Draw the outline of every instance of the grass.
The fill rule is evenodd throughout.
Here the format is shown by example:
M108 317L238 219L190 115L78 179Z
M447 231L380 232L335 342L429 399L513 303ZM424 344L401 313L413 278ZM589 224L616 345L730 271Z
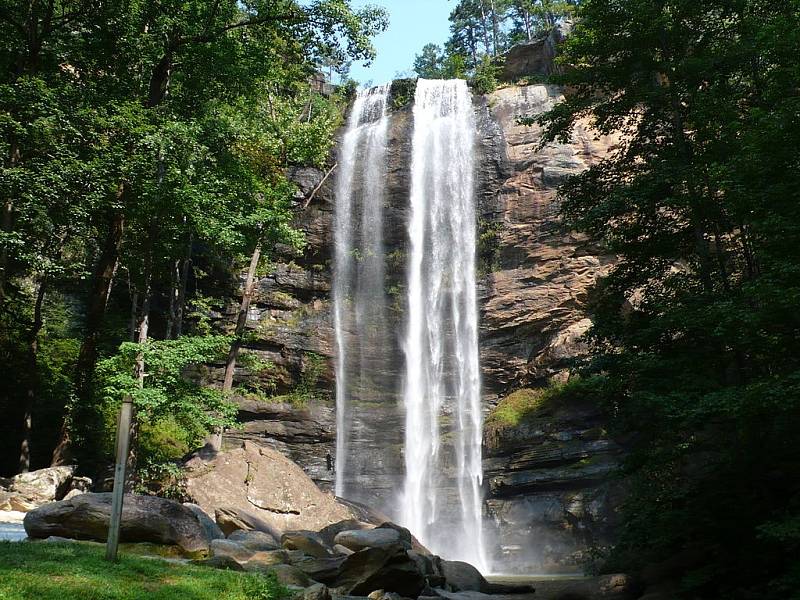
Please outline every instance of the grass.
M548 397L549 388L543 389L523 388L515 391L501 400L487 419L487 425L495 427L511 427L519 425L523 420L543 407Z
M73 543L0 542L0 600L258 600L280 600L288 597L289 592L272 577L262 575L219 570L150 558L122 556L117 564L107 563L103 557L105 547Z
M584 379L575 377L564 383L553 384L545 388L524 388L516 390L501 400L487 418L487 427L495 431L517 426L529 419L539 416L560 406L580 404L588 402L597 403L602 393L602 377L591 377Z

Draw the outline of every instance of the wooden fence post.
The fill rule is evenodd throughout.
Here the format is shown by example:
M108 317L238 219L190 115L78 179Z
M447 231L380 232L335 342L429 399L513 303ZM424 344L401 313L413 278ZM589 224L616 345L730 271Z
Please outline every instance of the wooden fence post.
M117 554L120 536L126 474L126 467L129 451L131 426L133 410L132 399L130 395L126 395L123 400L119 415L116 444L116 459L112 497L112 504L106 549L106 559L113 562L117 560Z

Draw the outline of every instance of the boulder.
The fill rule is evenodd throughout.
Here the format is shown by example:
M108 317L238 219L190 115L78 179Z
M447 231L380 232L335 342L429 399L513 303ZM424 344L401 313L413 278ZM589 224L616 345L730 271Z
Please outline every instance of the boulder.
M323 583L318 583L306 588L303 592L303 600L331 600L331 595L329 589Z
M189 503L185 503L182 505L194 513L203 527L209 540L222 539L226 537L220 528L211 517L195 504ZM65 499L70 497L68 495Z
M513 81L522 77L531 76L549 76L557 71L555 59L558 53L558 47L572 29L570 21L562 21L545 34L530 41L513 46L505 56L501 77L501 81Z
M354 551L341 545L335 544L332 549L334 553L341 555L345 555L346 556L354 553Z
M304 588L308 587L313 583L309 577L298 568L287 564L278 564L269 568L265 573L274 573L278 582L286 586L292 586Z
M254 551L269 551L279 549L280 545L272 535L261 531L254 531L238 530L232 532L228 537L229 540L236 542Z
M301 570L314 580L325 583L329 583L333 581L338 577L342 565L347 557L341 556L326 558L317 558L310 556L303 556L301 557L290 557L288 562Z
M225 539L211 540L209 549L212 556L228 556L239 562L244 562L250 559L256 552L236 542Z
M333 553L325 546L324 542L320 536L314 532L308 531L293 531L285 533L281 536L281 546L288 550L299 550L310 556L318 558L329 558Z
M399 544L403 545L400 534L396 529L383 528L342 531L335 536L334 543L343 546L355 552L367 548L377 548L395 546ZM407 546L410 548L410 541Z
M233 508L217 508L215 511L215 519L217 524L223 532L228 537L236 531L260 531L268 534L274 539L280 538L281 533L269 524L252 514L246 511Z
M472 591L479 592L486 591L488 587L488 582L475 567L465 562L459 561L450 561L442 560L440 563L441 574L445 579L448 585L456 592L467 591Z
M379 589L389 592L395 592L405 597L416 598L425 586L425 577L417 568L416 564L407 556L405 548L401 545L389 547L365 549L346 557L334 582L329 585L336 588L337 592L344 595L365 595Z
M231 557L221 555L203 559L194 560L190 562L196 565L225 570L240 571L245 571L244 566Z
M74 476L75 466L60 466L47 468L19 474L10 479L10 483L7 487L8 491L17 493L33 503L41 504L61 499L70 489L69 485Z
M177 545L186 555L208 551L210 541L203 526L196 515L189 509L174 501L150 496L126 495L124 499L120 540L127 543L150 542L165 545ZM24 519L24 526L29 538L41 539L53 536L59 536L85 540L106 541L112 501L110 493L85 493L71 499L50 503L29 512Z
M336 535L343 531L369 529L373 529L375 525L357 520L353 519L348 519L327 526L319 530L318 534L328 546L332 546L335 544L334 540Z
M278 564L287 564L289 561L288 553L283 550L272 550L270 551L263 551L254 553L244 564L245 570L252 571L265 572L269 568Z
M334 496L319 489L299 466L274 449L260 446L247 440L241 447L207 456L195 455L185 464L186 492L208 514L221 507L239 514L250 513L269 527L235 527L239 529L258 529L280 538L274 533L295 530L319 530L334 523L355 518L353 511L337 502Z

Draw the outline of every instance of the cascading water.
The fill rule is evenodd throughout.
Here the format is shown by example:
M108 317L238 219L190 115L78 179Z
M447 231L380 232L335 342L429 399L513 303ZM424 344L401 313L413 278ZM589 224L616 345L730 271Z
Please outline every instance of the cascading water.
M355 417L353 402L375 387L370 377L379 372L387 351L384 282L383 213L388 120L386 111L389 86L385 85L358 92L340 147L336 193L334 286L333 291L336 356L336 387L337 421L335 491L338 496L350 495L346 485L358 474L349 442Z
M407 320L404 346L405 358L404 403L406 414L405 443L405 483L401 519L432 551L488 569L483 542L481 485L482 481L481 449L482 427L475 268L476 243L474 195L474 161L475 125L470 93L464 80L419 80L416 87L412 152L409 237L410 243L407 279ZM453 485L457 488L460 512L445 511ZM446 456L444 437L452 438L454 457Z

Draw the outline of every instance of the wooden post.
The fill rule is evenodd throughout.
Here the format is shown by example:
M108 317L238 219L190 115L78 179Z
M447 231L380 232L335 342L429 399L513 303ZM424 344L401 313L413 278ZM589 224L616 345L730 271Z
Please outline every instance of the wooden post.
M126 465L129 452L131 427L133 408L131 395L126 395L123 400L119 415L116 446L116 459L112 497L112 505L108 532L106 552L106 560L116 562L120 535L124 494Z

